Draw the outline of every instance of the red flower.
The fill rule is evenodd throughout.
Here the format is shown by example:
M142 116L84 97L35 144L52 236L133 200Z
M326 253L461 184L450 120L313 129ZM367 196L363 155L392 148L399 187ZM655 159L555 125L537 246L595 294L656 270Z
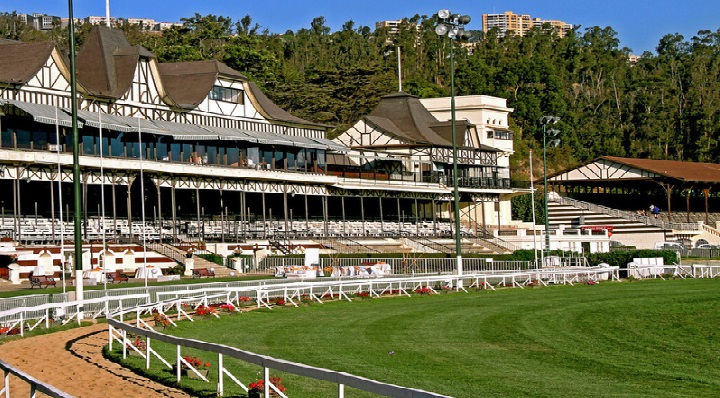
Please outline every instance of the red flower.
M209 306L201 305L195 309L195 311L196 315L203 316L213 314L217 313L216 312L215 308Z
M249 384L249 389L252 390L256 390L260 391L264 390L264 380L261 379Z

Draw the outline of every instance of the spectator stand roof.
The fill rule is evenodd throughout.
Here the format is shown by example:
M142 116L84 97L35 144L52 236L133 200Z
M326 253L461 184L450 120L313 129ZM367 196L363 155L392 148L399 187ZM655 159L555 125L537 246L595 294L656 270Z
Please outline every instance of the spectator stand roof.
M692 189L702 189L706 199L706 212L708 211L707 198L711 190L720 185L720 164L676 161L670 160L656 160L603 156L571 169L548 175L548 184L558 186L602 186L606 187L629 186L637 186L643 183L653 183L658 184L664 189L667 202L668 213L671 211L670 200L673 191L684 191L688 198Z

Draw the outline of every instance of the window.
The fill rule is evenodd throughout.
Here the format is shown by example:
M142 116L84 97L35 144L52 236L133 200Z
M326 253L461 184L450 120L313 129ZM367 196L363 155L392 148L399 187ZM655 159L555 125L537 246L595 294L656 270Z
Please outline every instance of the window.
M244 100L243 92L241 90L237 89L219 86L213 86L213 87L210 93L210 99L219 101L243 104Z

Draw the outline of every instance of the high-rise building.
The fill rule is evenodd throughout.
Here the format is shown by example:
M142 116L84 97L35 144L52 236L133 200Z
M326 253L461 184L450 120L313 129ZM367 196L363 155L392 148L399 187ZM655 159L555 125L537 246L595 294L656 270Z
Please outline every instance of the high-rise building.
M517 15L511 11L507 11L502 14L483 14L482 19L483 31L486 33L493 28L498 28L498 37L505 37L510 32L515 35L525 36L531 28L541 28L547 24L557 31L560 37L563 37L572 29L574 25L557 20L545 20L538 18L533 18L528 14Z
M533 28L542 29L547 23L554 30L558 33L559 37L563 37L567 35L570 30L574 29L572 24L557 20L544 20L540 18L533 18Z
M504 14L482 14L482 21L483 31L486 32L493 28L498 28L498 37L505 37L508 31L512 31L516 35L524 36L533 26L530 15L519 15L507 10Z
M51 16L46 14L35 13L31 14L17 14L17 18L22 22L38 30L51 30L55 25L60 23L60 18L56 16Z

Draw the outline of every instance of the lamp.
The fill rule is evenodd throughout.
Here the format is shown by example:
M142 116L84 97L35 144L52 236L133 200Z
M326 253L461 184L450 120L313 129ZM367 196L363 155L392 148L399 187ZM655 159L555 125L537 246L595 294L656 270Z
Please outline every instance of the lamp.
M549 196L547 186L546 148L548 144L548 138L552 138L549 144L553 147L557 147L560 143L560 139L555 138L560 134L560 130L550 128L550 129L547 128L548 124L555 124L560 121L560 118L556 116L543 116L540 120L543 132L543 163L544 191L545 231L545 252L549 254L550 248L549 223L548 210L548 204Z
M471 34L464 30L464 26L468 24L471 20L470 16L464 15L452 14L448 9L443 9L437 12L438 22L435 28L436 34L442 38L446 36L450 38L450 71L451 93L451 128L453 155L453 177L452 175L454 198L455 230L455 234L457 262L457 275L461 276L463 272L462 263L461 231L460 226L460 211L458 183L457 150L457 142L455 120L456 120L455 107L454 66L453 42L455 39L466 40L470 38ZM457 289L462 288L462 281L458 280Z

